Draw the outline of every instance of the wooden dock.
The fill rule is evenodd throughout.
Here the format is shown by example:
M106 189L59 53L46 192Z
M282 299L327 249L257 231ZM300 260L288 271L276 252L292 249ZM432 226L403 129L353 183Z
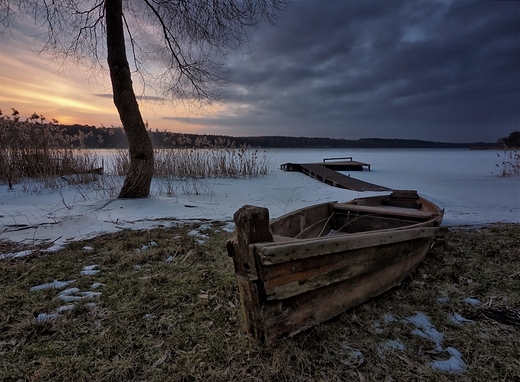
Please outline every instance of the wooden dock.
M293 163L286 163L281 165L281 169L285 171L299 171L320 181L335 187L343 188L356 191L387 191L392 190L386 187L377 185L350 177L342 174L336 171L361 171L365 168L370 169L370 164L361 162L353 161L351 157L346 158L330 158L324 159L322 163L307 163L303 164Z

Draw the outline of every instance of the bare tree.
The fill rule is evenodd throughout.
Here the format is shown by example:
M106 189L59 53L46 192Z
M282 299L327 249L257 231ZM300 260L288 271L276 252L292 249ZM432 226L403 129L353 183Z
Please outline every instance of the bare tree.
M289 0L35 0L0 0L0 32L4 32L30 18L35 21L41 34L36 37L43 43L42 49L67 58L73 57L81 62L101 64L106 56L113 90L113 98L129 143L130 169L119 195L120 198L148 197L150 191L154 162L152 145L140 112L132 81L130 60L132 68L146 86L161 92L171 99L190 102L209 103L219 99L221 87L226 80L221 61L227 51L238 47L247 40L247 28L258 26L262 20L272 21L279 17L288 4Z

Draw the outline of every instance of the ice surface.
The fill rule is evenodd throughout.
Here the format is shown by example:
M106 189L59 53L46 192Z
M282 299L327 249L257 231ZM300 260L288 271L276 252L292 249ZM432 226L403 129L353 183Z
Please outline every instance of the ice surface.
M199 181L207 184L212 191L212 195L154 195L150 198L128 200L111 198L100 199L96 191L83 190L85 198L78 197L78 192L72 187L53 192L42 191L38 194L26 194L21 191L23 185L15 185L12 191L5 185L0 185L0 240L23 241L54 241L53 250L57 250L70 241L88 238L125 229L147 229L159 226L175 226L185 221L193 222L202 219L219 220L227 223L224 229L233 230L232 218L236 210L245 204L267 207L272 218L306 206L327 201L344 201L359 197L380 194L373 192L358 192L332 187L298 172L285 172L280 169L280 164L289 162L298 163L321 162L324 158L353 156L354 160L370 163L373 171L351 172L351 176L362 180L396 189L413 189L445 210L444 225L480 225L492 222L509 222L520 223L520 180L516 178L499 178L495 172L495 165L499 162L496 150L478 151L451 149L382 149L378 150L356 149L282 149L269 151L274 171L268 176L251 179L208 179ZM157 189L158 180L154 180L152 190ZM1 259L12 254L0 254Z

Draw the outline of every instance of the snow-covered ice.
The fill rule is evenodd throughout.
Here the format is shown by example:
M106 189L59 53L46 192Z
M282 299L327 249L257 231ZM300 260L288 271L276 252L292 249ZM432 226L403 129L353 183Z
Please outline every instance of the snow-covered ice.
M378 150L356 149L286 149L268 151L274 171L268 176L250 179L200 179L209 194L167 196L153 190L159 190L158 180L154 180L151 198L129 200L100 197L98 192L83 188L68 187L52 192L42 191L37 194L22 193L22 185L15 185L11 191L7 185L0 185L0 240L29 243L48 241L53 243L52 250L57 250L70 241L91 238L97 235L128 229L147 229L160 226L173 226L186 221L218 220L227 223L223 230L233 230L232 218L235 211L245 204L267 207L272 218L305 206L328 201L344 201L359 197L379 194L374 192L358 192L332 187L297 172L283 172L279 165L288 162L298 163L319 162L326 158L351 156L355 160L371 164L371 171L351 172L352 177L396 189L413 189L445 210L444 225L481 225L494 222L520 222L520 178L502 178L496 175L497 152L493 150L479 151L452 149L382 149ZM25 256L29 253L0 254L0 258Z

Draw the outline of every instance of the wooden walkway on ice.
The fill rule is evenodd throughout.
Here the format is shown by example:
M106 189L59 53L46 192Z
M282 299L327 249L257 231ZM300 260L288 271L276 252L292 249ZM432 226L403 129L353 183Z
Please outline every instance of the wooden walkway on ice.
M350 177L342 174L336 171L361 171L365 168L370 169L370 164L361 162L353 161L351 157L346 158L332 158L324 159L322 163L307 163L303 164L291 163L286 163L281 165L281 169L285 171L299 171L320 181L335 187L343 188L356 191L389 191L390 189L386 187L377 185ZM331 162L332 159L336 161Z

